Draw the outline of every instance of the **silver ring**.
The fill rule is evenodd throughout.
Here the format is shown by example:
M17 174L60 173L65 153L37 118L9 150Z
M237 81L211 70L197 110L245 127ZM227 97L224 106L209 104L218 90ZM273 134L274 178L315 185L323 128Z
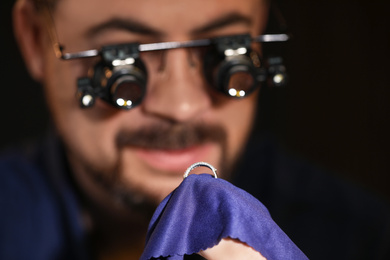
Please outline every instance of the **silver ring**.
M204 162L198 162L196 163L195 163L188 168L185 173L183 177L184 177L184 180L187 176L188 178L189 173L194 169L198 167L202 167L201 166L209 168L213 173L215 178L217 178L217 169L213 167L213 166L208 163Z

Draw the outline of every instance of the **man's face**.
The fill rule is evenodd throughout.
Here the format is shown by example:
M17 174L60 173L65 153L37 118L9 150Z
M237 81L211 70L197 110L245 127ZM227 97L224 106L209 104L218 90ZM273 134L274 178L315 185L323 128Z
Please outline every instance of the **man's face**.
M65 61L57 60L47 39L44 64L44 84L48 103L57 127L66 147L71 166L86 188L97 194L103 190L113 193L131 193L137 198L146 199L158 203L182 181L184 171L193 163L203 161L210 163L218 169L222 178L231 170L242 150L251 129L255 111L258 91L244 99L232 99L217 92L206 82L202 70L202 63L195 52L188 49L178 49L166 51L163 58L144 60L148 73L147 92L142 104L128 111L117 109L100 100L91 108L81 110L76 95L76 82L78 78L88 76L88 71L96 62L96 58ZM105 45L130 42L147 43L169 41L183 41L235 34L249 33L253 35L261 34L266 22L267 6L266 1L258 0L109 0L60 0L53 13L54 21L59 40L65 47L65 53L98 48Z

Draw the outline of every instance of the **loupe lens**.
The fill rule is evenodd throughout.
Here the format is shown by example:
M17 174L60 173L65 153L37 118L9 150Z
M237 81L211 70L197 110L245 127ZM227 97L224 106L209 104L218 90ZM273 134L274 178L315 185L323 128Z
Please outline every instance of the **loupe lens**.
M228 70L225 79L223 88L225 93L229 96L239 98L245 97L249 94L255 89L256 85L254 76L253 72L249 66L243 65L233 65Z
M254 79L252 75L249 72L245 71L238 71L230 75L226 89L227 92L230 96L235 97L244 97L252 91L254 84Z
M135 77L127 75L129 76L123 76L117 79L111 88L112 102L117 106L124 109L129 109L137 105L142 101L144 90L143 84L138 81Z

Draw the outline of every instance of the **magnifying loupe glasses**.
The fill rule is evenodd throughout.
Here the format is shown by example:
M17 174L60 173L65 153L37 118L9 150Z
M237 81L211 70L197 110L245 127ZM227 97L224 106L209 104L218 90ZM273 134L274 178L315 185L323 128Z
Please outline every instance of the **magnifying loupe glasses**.
M88 76L77 79L77 94L82 108L93 107L97 97L120 109L130 109L140 104L145 96L148 78L148 72L145 65L147 58L158 52L181 48L196 49L202 49L202 64L204 76L211 86L228 97L237 98L243 98L247 96L262 84L266 83L275 86L283 86L286 82L286 71L280 56L263 60L259 53L252 49L252 45L258 43L285 42L290 38L288 34L266 34L253 37L248 34L234 35L180 42L165 42L141 44L137 43L129 43L104 46L102 48L70 53L64 52L64 47L59 43L50 10L47 9L48 22L52 25L49 29L56 56L61 59L68 60L96 57L101 57L91 70Z
M260 55L251 48L252 42L273 42L288 41L289 35L282 34L261 35L253 38L248 34L227 36L183 42L166 42L145 44L133 43L104 46L100 50L95 49L74 53L65 53L59 47L58 57L65 60L94 57L101 57L100 61L93 67L89 77L79 78L77 83L78 95L81 107L92 107L97 97L118 108L125 109L130 109L140 104L145 96L148 77L148 73L142 57L146 57L149 52L153 52L181 48L205 48L203 59L203 72L210 85L220 92L232 98L243 98L250 94L260 85L267 82L277 86L285 85L286 78L286 71L281 59L275 58L263 61Z

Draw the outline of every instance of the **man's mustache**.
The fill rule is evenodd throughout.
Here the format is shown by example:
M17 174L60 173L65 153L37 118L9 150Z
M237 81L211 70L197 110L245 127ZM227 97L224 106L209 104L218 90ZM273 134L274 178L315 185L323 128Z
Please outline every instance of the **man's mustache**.
M213 142L220 143L224 148L226 141L226 132L222 126L202 123L160 123L143 127L136 130L123 130L118 133L116 139L117 147L120 149L126 146L131 146L149 149L174 150L183 149L209 142Z

